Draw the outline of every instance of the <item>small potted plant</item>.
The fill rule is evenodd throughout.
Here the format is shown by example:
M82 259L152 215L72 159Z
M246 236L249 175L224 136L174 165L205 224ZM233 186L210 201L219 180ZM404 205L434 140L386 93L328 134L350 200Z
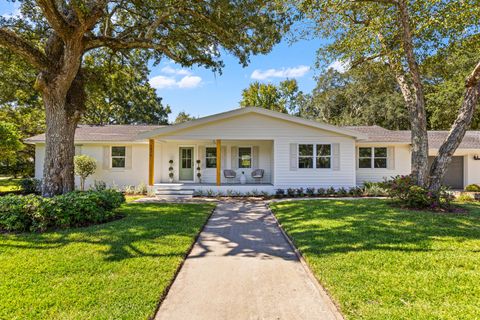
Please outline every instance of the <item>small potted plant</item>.
M200 164L201 162L201 160L196 160L197 166L196 171L197 169L197 177L200 184L201 182L201 177L202 177Z
M169 160L169 164L170 164L168 171L169 169L169 179L170 183L173 183L174 175L173 169L174 171L173 164L173 160Z

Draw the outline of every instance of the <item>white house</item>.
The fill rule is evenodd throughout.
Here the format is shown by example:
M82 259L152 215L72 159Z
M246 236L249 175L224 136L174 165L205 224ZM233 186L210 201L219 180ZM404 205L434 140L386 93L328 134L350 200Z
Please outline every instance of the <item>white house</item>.
M260 108L248 107L217 114L180 124L167 126L123 125L92 126L82 125L77 128L75 137L76 153L89 155L97 159L97 171L86 184L93 184L94 179L119 186L145 184L161 189L210 189L224 192L228 190L244 192L253 190L271 192L278 188L301 187L352 187L368 181L380 181L389 177L410 172L410 131L392 131L376 126L348 127L338 127ZM454 188L461 188L472 183L480 183L480 163L477 156L480 152L480 131L469 131L456 152L445 179L444 183ZM42 178L43 169L45 135L30 137L27 142L36 145L36 178ZM443 131L429 132L430 155L434 156L449 132ZM253 179L252 172L257 169L263 169L263 175ZM173 182L169 178L169 167L173 168ZM200 172L201 180L196 175Z

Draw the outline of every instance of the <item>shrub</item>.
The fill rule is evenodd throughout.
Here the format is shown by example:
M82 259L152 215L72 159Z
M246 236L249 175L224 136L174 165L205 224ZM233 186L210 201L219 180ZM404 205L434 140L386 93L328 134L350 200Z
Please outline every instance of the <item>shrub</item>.
M320 196L324 196L326 195L326 191L325 188L318 188L317 190L317 194Z
M336 195L336 191L334 187L330 187L326 189L325 194L328 196L334 196Z
M441 207L449 207L452 197L448 192L447 188L443 187L437 192L435 193L415 184L411 176L397 176L381 184L387 189L389 196L396 200L399 200L401 204L410 208L421 209L429 208L434 209Z
M107 186L105 181L99 180L94 180L94 184L93 189L97 191L103 191L107 189Z
M94 173L96 169L96 160L93 158L87 155L76 155L74 158L74 169L75 175L79 176L80 178L80 189L83 191L85 187L85 182L86 178Z
M288 196L290 197L294 197L296 194L296 189L290 188L288 188L287 191Z
M314 196L315 194L315 188L307 188L306 190L306 194L309 196Z
M25 178L20 181L21 189L22 187L22 192L25 194L33 194L31 193L37 194L41 192L42 181L38 179L32 178Z
M304 189L302 188L298 188L296 191L296 193L299 197L303 197L304 195Z
M348 194L351 196L355 197L359 197L363 195L363 189L358 187L353 187L349 189Z
M83 226L107 221L114 217L113 209L117 208L126 201L122 193L112 190L101 191L73 192L63 195L47 198L35 195L17 196L12 195L0 198L0 230L17 232L30 231L44 231L50 228L60 227L61 228Z
M135 190L135 194L143 195L147 194L148 189L147 188L146 184L143 182L142 182L137 186L136 186Z
M480 192L480 186L477 184L471 184L465 187L465 191L470 192Z
M135 194L135 186L128 185L124 187L124 193L127 195L131 195Z
M285 196L285 190L283 189L277 189L275 193L275 194L277 198L281 198Z
M343 197L347 196L348 194L347 190L344 188L342 187L337 190L337 195Z
M387 186L386 188L385 182L365 182L362 191L363 195L368 196L378 197L379 196L385 196L389 195L389 191Z
M465 193L461 193L457 198L458 201L463 202L470 202L475 201L475 199L471 194Z

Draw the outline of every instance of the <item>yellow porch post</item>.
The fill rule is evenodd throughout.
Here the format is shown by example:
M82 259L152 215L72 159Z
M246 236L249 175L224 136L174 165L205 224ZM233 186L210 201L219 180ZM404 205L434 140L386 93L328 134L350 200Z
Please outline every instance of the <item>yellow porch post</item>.
M149 139L149 173L148 182L149 186L153 186L154 182L154 155L155 143L154 139Z
M221 184L221 141L222 140L218 139L216 141L216 161L216 182L217 186L220 186Z

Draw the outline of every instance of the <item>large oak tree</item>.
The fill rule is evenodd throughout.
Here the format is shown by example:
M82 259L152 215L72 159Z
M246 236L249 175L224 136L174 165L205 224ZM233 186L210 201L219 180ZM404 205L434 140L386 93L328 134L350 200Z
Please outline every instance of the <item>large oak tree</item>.
M469 126L480 95L480 63L470 66L471 72L465 80L464 94L458 114L446 141L442 144L429 172L426 107L423 78L419 65L440 49L465 40L473 40L479 38L480 14L480 7L477 0L448 1L442 0L331 0L319 1L306 0L291 2L307 19L314 22L314 35L333 40L320 49L320 60L329 63L336 60L347 62L353 67L367 61L382 61L388 65L400 88L407 107L409 111L412 134L412 174L419 185L426 186L435 191L440 188L442 178L453 154L463 138Z
M0 46L23 57L37 72L35 87L41 94L46 114L46 148L42 192L46 197L71 191L74 187L73 161L75 128L85 110L86 103L85 80L89 76L83 67L85 59L93 52L107 48L114 51L145 50L157 63L165 57L185 66L202 65L217 71L222 69L221 50L235 55L243 65L247 64L250 54L267 53L279 40L288 23L287 16L280 14L269 0L212 0L208 1L186 0L146 0L140 1L110 0L24 0L19 1L21 16L0 19Z

